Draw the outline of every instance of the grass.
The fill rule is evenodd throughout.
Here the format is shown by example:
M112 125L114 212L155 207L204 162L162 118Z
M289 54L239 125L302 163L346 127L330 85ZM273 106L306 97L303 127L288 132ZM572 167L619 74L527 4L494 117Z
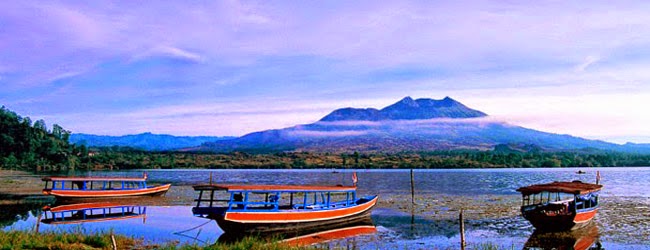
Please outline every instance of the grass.
M71 232L44 232L38 233L15 230L0 231L0 250L23 249L73 250L80 249L112 249L111 233L95 233L87 234L82 230L78 230ZM114 235L118 249L167 249L196 250L277 250L287 250L314 249L310 247L297 247L289 246L278 243L274 240L269 240L252 237L245 238L235 243L224 244L218 243L208 246L191 245L187 244L169 243L161 245L150 245L144 244L142 240L137 239L120 235Z
M0 249L50 249L54 250L61 249L112 249L110 233L99 233L87 234L78 231L70 232L47 232L37 233L14 230L8 231L0 231ZM115 238L117 245L124 249L129 249L139 244L138 240L122 236L116 235Z
M290 246L278 243L276 240L270 239L263 239L255 237L246 237L239 241L234 243L230 243L226 244L218 243L208 246L188 245L169 245L160 247L160 249L169 249L192 250L258 250L291 250L310 249L314 249L309 247L298 247Z

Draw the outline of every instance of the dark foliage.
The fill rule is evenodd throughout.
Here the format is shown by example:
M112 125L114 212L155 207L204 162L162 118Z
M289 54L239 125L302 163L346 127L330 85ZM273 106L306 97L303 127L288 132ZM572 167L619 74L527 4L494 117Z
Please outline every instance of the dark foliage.
M0 110L0 166L4 168L27 169L36 171L45 170L58 170L73 169L79 166L83 160L87 155L87 151L85 147L76 147L68 142L70 132L55 123L50 131L43 120L39 120L33 123L28 116L24 118L9 110L3 106Z

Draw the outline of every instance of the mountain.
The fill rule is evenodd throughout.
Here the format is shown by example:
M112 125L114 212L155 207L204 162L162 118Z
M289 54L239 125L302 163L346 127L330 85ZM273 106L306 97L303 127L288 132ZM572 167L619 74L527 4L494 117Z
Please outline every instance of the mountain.
M347 152L353 151L368 152L424 151L466 149L492 150L498 145L523 145L536 151L596 150L629 151L630 147L596 140L590 140L572 136L543 132L493 120L484 113L470 108L448 97L441 100L425 99L412 100L409 96L381 110L372 108L363 109L353 108L346 108L335 110L317 122L288 128L256 132L232 139L205 143L193 150L211 151L215 152L248 151L259 152L290 151ZM650 148L638 147L636 152L650 152Z
M346 108L336 110L321 119L320 121L341 121L346 120L369 121L396 120L410 120L440 118L468 118L483 117L487 116L485 113L471 109L451 98L446 96L443 100L421 99L413 100L410 96L405 98L394 104L379 110L371 108L366 109Z
M231 137L191 136L176 136L160 134L144 133L140 134L120 136L110 136L86 134L72 134L69 139L71 143L82 145L97 147L119 146L132 147L147 150L159 151L200 146L202 143L235 138Z

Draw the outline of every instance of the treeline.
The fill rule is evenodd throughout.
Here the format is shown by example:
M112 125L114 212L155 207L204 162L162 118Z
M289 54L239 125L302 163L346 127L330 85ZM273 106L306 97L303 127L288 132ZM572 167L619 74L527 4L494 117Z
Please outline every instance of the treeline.
M261 169L358 168L367 169L390 168L521 168L548 167L599 167L622 166L650 166L650 155L643 155L620 153L578 153L564 152L530 153L501 153L490 151L444 151L383 154L379 153L368 154L355 152L347 154L319 153L305 152L293 152L266 154L254 154L239 152L224 154L175 152L150 152L138 150L112 147L100 149L89 160L89 167L95 169L164 169L189 168L232 169L246 168Z
M87 150L84 146L79 147L69 144L68 140L71 133L55 123L50 131L43 120L37 120L34 124L28 116L24 118L9 110L4 107L0 107L0 167L8 169L24 169L37 171L46 170L60 170L73 169L81 165L87 158Z

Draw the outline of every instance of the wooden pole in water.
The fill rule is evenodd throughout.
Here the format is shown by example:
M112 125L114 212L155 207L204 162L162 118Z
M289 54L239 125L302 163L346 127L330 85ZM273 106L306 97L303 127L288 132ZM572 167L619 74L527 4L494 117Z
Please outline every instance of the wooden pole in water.
M211 171L209 177L210 175L209 179L210 177L209 181L209 184L212 185L212 173Z
M461 250L464 250L465 248L466 243L465 242L464 227L463 210L462 208L460 211L459 217L460 229L460 236Z
M412 168L410 171L411 189L411 196L412 200L411 211L411 229L413 232L414 228L414 212L415 208L414 193L414 172Z
M413 208L415 204L414 197L414 172L412 168L410 171L411 188L412 204Z
M118 249L117 244L115 238L113 234L111 234L112 249L115 250L117 250Z
M35 232L38 233L39 233L39 229L41 221L42 215L43 212L41 212L38 214L37 221L35 228Z

